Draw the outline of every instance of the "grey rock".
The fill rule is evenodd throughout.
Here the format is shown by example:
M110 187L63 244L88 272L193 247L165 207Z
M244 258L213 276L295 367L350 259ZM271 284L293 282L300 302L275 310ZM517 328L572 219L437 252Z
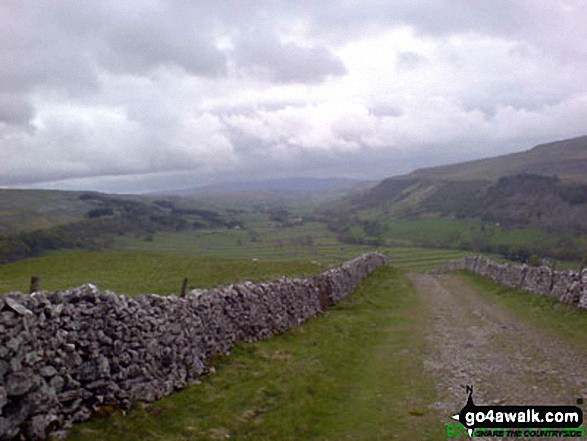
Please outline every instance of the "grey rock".
M5 388L1 386L0 387L0 415L2 410L2 409L7 403L7 392Z
M21 336L15 336L15 337L11 339L6 343L6 347L13 350L14 352L18 351L18 350L22 344L23 344L24 340Z
M63 346L66 351L71 352L75 351L76 347L74 344L70 343L65 343Z
M1 416L0 417L0 435L3 437L0 439L7 439L5 440L12 439L18 432L18 426L11 423L8 419Z
M39 359L40 361L40 357L37 352L38 351L30 351L32 352L28 352L25 356L25 361L27 365L32 365L38 361Z
M93 362L84 362L77 370L79 380L83 382L92 381L97 379L98 375L97 369Z
M102 356L98 359L97 366L97 371L99 376L109 378L111 374L111 369L110 364L107 358L103 356Z
M0 360L0 379L4 377L4 376L9 370L9 363L3 360Z
M28 428L27 434L30 439L37 439L41 440L46 438L47 434L47 430L51 423L58 421L58 417L54 415L48 414L50 415L38 415L32 418L30 426Z
M70 368L70 369L80 365L83 361L78 353L74 352L72 352L68 354L64 354L63 359L63 361L66 367Z
M24 394L32 388L35 382L34 377L30 374L17 372L9 375L6 380L6 391L9 396L19 396Z
M24 316L33 316L33 312L32 311L28 309L19 302L11 297L7 296L4 299L6 304L13 310L17 313Z
M44 377L52 377L58 373L56 369L52 366L48 365L49 366L44 366L44 367L40 369L39 373Z
M22 370L22 357L20 356L16 356L11 359L10 360L10 370L13 372L18 372Z
M57 377L53 377L50 382L50 386L57 391L60 391L63 387L65 383L65 380L60 376L55 376Z
M0 314L1 320L2 322L7 324L14 321L16 317L15 313L11 311L4 311Z
M58 400L61 402L65 402L83 398L89 398L92 394L92 393L83 389L73 389L75 390L70 390L57 395ZM73 407L78 406L74 403ZM78 404L82 402L80 400Z

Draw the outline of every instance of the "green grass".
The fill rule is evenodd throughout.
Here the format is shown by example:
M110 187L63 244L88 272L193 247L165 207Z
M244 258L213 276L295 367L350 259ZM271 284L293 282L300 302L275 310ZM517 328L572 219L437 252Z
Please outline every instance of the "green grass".
M529 292L500 286L489 279L460 270L458 274L471 286L492 302L512 312L517 316L532 323L542 329L550 330L573 344L578 345L587 349L587 311L576 307L565 304L547 296L533 294Z
M475 253L465 251L437 248L422 248L407 246L384 246L378 247L341 243L322 223L312 222L293 227L281 228L270 225L265 221L259 221L253 228L260 233L258 239L253 242L245 230L229 230L225 229L201 230L177 233L157 233L150 243L138 238L121 237L117 240L116 248L122 250L191 254L193 255L249 259L289 261L317 261L323 264L334 264L357 256L363 253L377 250L390 258L394 266L413 272L421 272L435 268L451 260L455 260ZM313 238L311 245L300 245L309 237Z
M392 265L410 272L423 272L434 269L447 262L453 260L458 260L464 257L474 254L470 252L454 250L398 247L399 248L383 248L383 253L389 258Z
M137 409L124 416L117 415L74 426L70 440L207 440L228 438L242 440L335 440L444 439L445 428L428 406L436 400L434 384L423 372L423 355L426 344L424 329L428 320L413 286L400 270L384 267L373 273L354 294L331 309L327 313L277 337L261 342L239 346L216 364L216 373L204 378L202 384L193 386L149 405L137 405Z
M356 256L367 251L372 251L373 247L342 244L321 223L309 223L293 227L281 228L269 224L259 223L252 228L258 233L258 237L253 241L246 230L222 229L189 231L177 233L165 232L153 235L153 242L148 242L139 238L121 237L116 240L115 248L121 250L165 252L246 259L256 258L287 261L302 260L316 260L333 263L339 262Z
M286 262L260 259L256 264L249 260L155 252L110 251L92 252L70 251L57 253L37 258L0 266L0 292L17 291L27 292L30 278L34 274L41 277L41 289L48 290L66 289L86 283L92 283L103 289L109 289L121 294L155 293L160 294L178 294L184 277L188 277L190 286L194 288L209 288L246 279L257 281L279 277L283 275L291 277L316 274L329 268L325 265L313 264L308 261L294 262Z
M550 233L542 230L525 228L505 228L499 225L474 221L429 218L416 220L395 220L387 223L389 230L385 237L394 241L399 241L415 243L444 243L456 247L465 242L472 244L483 244L496 248L500 246L515 247L525 247L530 248L537 245L555 248L564 240L568 240L568 235L562 234ZM587 245L587 236L583 235L573 238L583 246ZM357 229L356 234L360 233Z

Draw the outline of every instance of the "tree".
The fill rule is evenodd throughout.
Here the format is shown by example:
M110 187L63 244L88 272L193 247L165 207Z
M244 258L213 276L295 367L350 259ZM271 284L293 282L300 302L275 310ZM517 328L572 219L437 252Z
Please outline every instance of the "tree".
M532 254L529 259L529 265L535 267L537 267L541 265L541 261L540 257L536 254Z

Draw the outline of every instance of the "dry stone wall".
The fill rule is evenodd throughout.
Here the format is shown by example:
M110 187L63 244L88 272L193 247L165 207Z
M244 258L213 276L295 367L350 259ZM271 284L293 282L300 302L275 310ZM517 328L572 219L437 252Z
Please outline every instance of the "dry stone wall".
M55 430L58 436L74 422L85 420L94 412L107 406L129 408L134 400L153 401L182 388L208 371L207 363L214 354L227 352L235 343L262 340L296 326L353 292L365 277L375 269L385 264L385 258L381 254L370 253L349 261L316 277L293 279L284 278L262 283L246 282L208 291L194 290L184 298L173 296L143 295L131 298L88 285L62 292L10 293L0 299L0 439L42 439Z
M447 263L434 272L439 273L455 270L467 270L485 277L490 278L497 283L507 286L529 291L535 294L547 295L555 298L562 302L570 304L587 309L587 268L580 272L569 270L557 271L547 267L530 267L526 265L499 264L481 256L473 256Z

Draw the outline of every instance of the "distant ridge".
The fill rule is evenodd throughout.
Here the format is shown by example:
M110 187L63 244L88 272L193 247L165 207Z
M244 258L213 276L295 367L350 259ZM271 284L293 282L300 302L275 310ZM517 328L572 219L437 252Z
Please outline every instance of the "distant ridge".
M200 187L196 187L174 190L167 190L153 193L160 194L181 195L211 193L229 194L240 193L277 192L318 193L338 191L354 187L368 185L370 181L350 179L351 178L301 178L276 179L253 181L227 182L223 182Z
M454 180L480 180L497 181L500 177L525 173L549 176L556 176L560 179L578 182L587 182L587 136L580 137L538 145L529 150L516 153L466 162L435 167L420 169L401 177L419 179L424 178L431 179Z
M365 218L377 216L381 219L396 218L441 218L474 219L511 226L523 226L561 232L587 233L587 135L576 138L538 145L527 151L473 161L416 170L406 175L390 177L358 194L339 199L327 207L332 211Z

